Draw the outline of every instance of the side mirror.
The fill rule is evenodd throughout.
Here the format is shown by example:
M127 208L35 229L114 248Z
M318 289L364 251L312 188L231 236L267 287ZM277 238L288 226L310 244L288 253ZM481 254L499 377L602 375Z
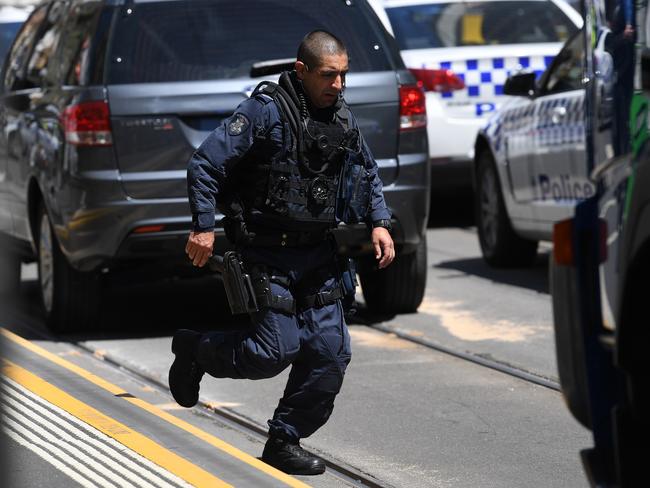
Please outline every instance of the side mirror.
M530 97L534 95L535 91L536 74L532 72L522 72L509 76L506 81L504 87L504 94L508 95Z

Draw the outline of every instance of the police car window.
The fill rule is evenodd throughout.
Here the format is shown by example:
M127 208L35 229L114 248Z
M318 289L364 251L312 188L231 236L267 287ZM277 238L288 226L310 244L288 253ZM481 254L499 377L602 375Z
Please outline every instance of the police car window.
M542 94L558 93L566 91L577 90L583 88L583 78L584 48L582 36L576 35L558 54L550 67L548 72L541 81L542 85Z
M25 65L31 49L35 37L39 31L39 27L47 15L47 6L41 6L34 11L18 34L6 61L4 79L4 90L9 91L23 88L22 84Z
M295 58L298 45L307 32L319 28L328 30L342 39L348 50L351 72L385 71L391 69L388 56L377 36L380 31L373 29L365 15L353 2L349 7L344 1L292 0L248 0L244 3L221 0L197 0L192 2L180 1L146 2L129 5L127 14L119 15L113 36L107 79L108 84L218 79L229 79L248 76L253 63L262 61Z
M531 43L565 42L577 29L571 20L551 1L507 1L433 3L387 8L387 13L401 50L478 45L493 45Z

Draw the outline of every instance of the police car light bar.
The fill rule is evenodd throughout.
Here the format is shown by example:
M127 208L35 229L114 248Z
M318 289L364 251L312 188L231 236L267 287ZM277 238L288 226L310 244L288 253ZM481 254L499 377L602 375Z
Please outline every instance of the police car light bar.
M445 93L466 88L462 79L451 70L447 69L417 69L413 68L408 70L411 71L418 81L418 84L426 91L432 91L440 93Z

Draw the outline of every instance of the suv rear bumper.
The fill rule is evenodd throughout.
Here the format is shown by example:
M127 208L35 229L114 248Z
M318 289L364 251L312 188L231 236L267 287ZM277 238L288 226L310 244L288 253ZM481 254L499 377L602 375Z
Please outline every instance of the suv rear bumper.
M111 268L123 261L138 260L184 260L187 237L191 226L191 215L187 200L183 198L173 199L139 200L130 199L75 212L74 217L58 226L57 233L63 249L72 265L81 271L92 271L107 267ZM429 187L420 180L418 184L403 185L396 183L386 186L384 192L387 202L393 213L393 237L399 252L410 252L419 243L425 229L428 216ZM372 250L366 225L361 224L347 226L343 225L334 232L341 251L347 254L356 255L370 254ZM214 251L219 253L227 249L227 242L221 229L217 228L217 237ZM151 229L147 232L139 232L149 226L162 226L162 229Z

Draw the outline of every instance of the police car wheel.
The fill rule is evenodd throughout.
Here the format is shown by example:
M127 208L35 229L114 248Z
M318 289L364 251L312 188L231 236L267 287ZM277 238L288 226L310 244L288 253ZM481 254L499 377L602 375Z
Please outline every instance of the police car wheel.
M55 332L68 332L91 328L95 321L96 313L100 295L99 277L96 273L80 272L71 267L60 248L52 230L49 218L45 209L41 206L36 224L36 230L38 261L38 274L41 299L47 326Z
M398 254L393 263L383 270L368 266L360 272L360 279L364 298L367 306L371 311L387 313L408 313L415 312L422 302L426 286L427 266L427 248L426 235L423 235L421 240L414 252L407 254Z
M512 227L507 213L497 172L493 158L488 151L484 151L479 155L477 173L477 191L475 201L475 215L482 254L487 263L495 267L518 267L529 266L535 261L538 242L517 236Z
M14 295L19 291L20 281L21 261L19 255L6 247L0 245L0 273L0 295Z

